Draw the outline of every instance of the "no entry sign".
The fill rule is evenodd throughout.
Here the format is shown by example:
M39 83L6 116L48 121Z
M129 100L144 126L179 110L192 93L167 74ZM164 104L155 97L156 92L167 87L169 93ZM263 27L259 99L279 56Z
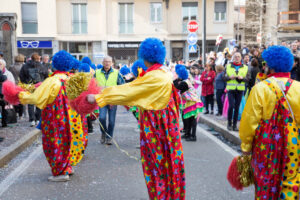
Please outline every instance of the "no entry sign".
M195 21L190 21L187 26L188 31L191 32L196 32L198 29L198 23Z

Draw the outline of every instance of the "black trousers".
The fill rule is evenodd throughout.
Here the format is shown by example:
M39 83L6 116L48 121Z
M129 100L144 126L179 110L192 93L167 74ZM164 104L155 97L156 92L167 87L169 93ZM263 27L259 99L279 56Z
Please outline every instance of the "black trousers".
M211 105L211 112L215 111L214 110L214 94L209 95L205 96L205 105L207 113L209 110L209 105Z
M196 117L189 117L191 118L183 119L183 122L185 125L184 124L185 128L184 126L185 133L187 136L191 136L195 137L196 135L197 121Z
M233 90L229 90L228 92L228 96L229 106L227 118L228 118L228 125L230 126L234 125L232 126L236 127L238 119L239 109L240 105L244 92L245 91ZM233 125L232 122L232 117L233 119ZM233 112L234 109L234 114Z
M15 104L14 109L20 118L21 117L23 116L24 109L24 106L21 104L17 105L16 106Z
M223 110L223 106L222 97L224 93L224 90L222 89L217 89L216 93L216 97L218 109L218 113L222 115Z
M88 115L87 120L88 130L92 131L93 130L93 126L91 117L89 116Z
M35 121L39 121L41 117L41 110L37 107L34 105L30 105L29 103L28 108L29 120L30 122Z
M3 127L6 126L7 126L7 114L8 116L7 111L5 108L6 102L4 100L0 100L1 112L2 118L1 122Z

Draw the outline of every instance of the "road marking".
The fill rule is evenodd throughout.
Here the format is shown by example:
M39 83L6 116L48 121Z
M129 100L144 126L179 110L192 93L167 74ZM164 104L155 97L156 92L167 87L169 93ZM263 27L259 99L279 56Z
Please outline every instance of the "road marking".
M0 197L18 178L32 163L32 162L36 160L36 158L42 154L42 145L40 145L20 164L22 165L20 165L5 178L0 184Z
M230 147L221 141L216 137L214 136L210 133L201 127L199 126L197 126L197 128L200 132L200 133L205 135L207 137L214 141L216 143L227 152L231 154L234 157L239 156L237 155L241 155L238 152L234 150Z

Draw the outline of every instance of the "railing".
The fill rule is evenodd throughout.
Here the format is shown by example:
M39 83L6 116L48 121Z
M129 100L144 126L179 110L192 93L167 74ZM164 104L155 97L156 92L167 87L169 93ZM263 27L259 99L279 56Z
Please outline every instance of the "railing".
M280 25L287 25L300 24L300 11L287 11L283 12L279 12L279 19L278 21Z

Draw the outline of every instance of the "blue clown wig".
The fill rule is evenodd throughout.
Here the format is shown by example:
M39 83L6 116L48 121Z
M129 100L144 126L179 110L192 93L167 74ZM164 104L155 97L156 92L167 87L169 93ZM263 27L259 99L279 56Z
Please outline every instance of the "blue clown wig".
M275 72L290 72L294 63L294 57L290 50L286 47L282 46L271 46L262 53L262 58L266 61L269 68L275 70Z
M130 69L125 65L120 69L120 73L124 76L130 73Z
M81 63L79 68L79 72L88 72L86 73L90 72L90 66L86 63Z
M90 67L92 64L92 62L90 58L89 57L85 57L80 61L83 63L85 63L89 65Z
M146 38L141 44L139 48L138 57L141 59L146 61L150 63L156 63L163 64L165 59L166 54L166 50L161 40L160 40L156 38Z
M96 70L96 65L94 64L92 64L91 67L93 70Z
M99 64L98 66L97 64L97 69L99 69L103 68L103 65Z
M179 65L179 64L175 66L175 71L176 73L180 79L184 80L188 79L188 75L189 75L187 70L185 66L183 65Z
M144 60L138 60L134 62L131 68L131 72L133 73L135 77L138 77L138 68L141 68L145 71L148 69L145 65L143 61Z
M63 50L61 50L54 55L52 59L52 65L56 70L63 71L68 71L72 69L72 63L74 59L74 57L70 54L67 52Z
M74 58L71 63L71 69L73 69L78 70L80 66L81 62Z

